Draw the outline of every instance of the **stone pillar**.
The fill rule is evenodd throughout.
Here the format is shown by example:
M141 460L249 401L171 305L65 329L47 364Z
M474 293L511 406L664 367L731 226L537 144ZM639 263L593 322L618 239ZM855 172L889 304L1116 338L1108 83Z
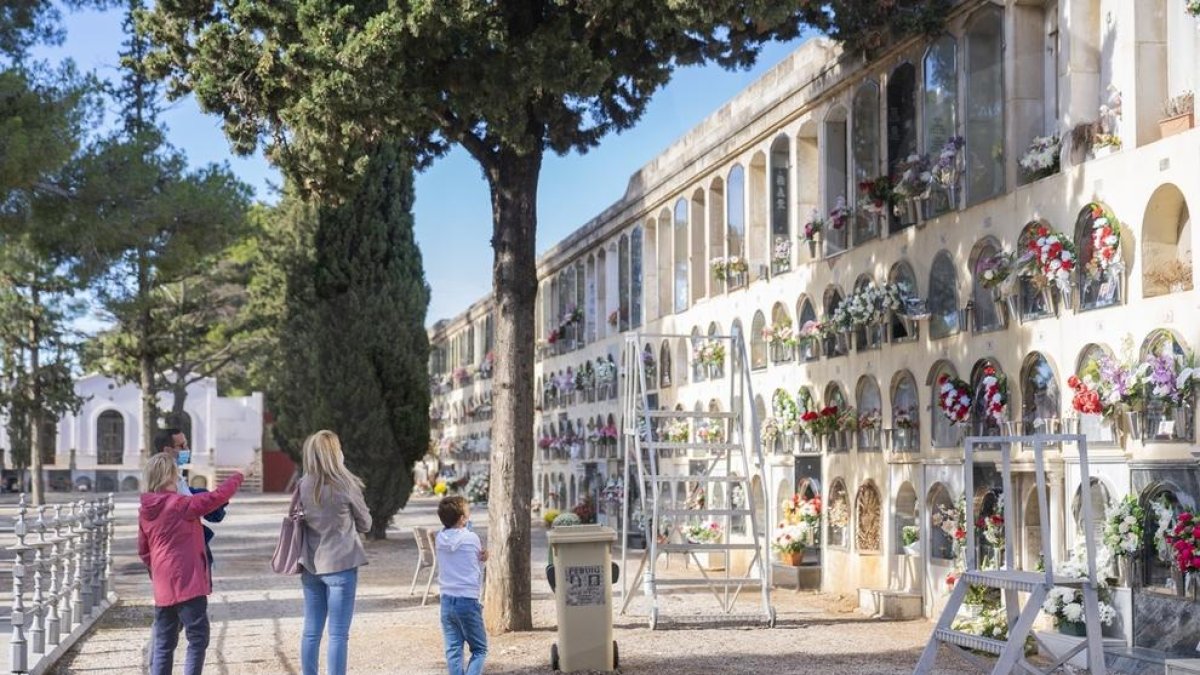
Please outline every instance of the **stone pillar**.
M10 667L13 672L26 672L28 668L28 648L25 632L25 613L23 601L24 578L26 573L25 558L29 549L24 542L27 531L26 516L26 495L22 493L19 500L16 520L14 524L14 534L18 543L7 550L14 552L13 575L13 599L10 616L12 631L10 646Z
M1071 131L1078 124L1096 121L1101 98L1100 85L1100 68L1102 24L1101 0L1060 0L1059 34L1062 51L1058 68L1060 100L1060 127L1065 137L1064 147L1069 147L1068 139ZM1064 165L1081 162L1086 158L1064 152L1063 161Z
M45 630L43 622L44 618L45 600L43 589L43 576L45 565L44 550L46 546L44 514L45 506L41 504L38 508L38 517L34 525L34 530L37 535L37 541L32 544L34 551L33 569L32 624L29 631L30 650L35 654L41 655L45 653Z
M1052 551L1053 559L1056 569L1066 557L1066 533L1070 521L1067 514L1070 507L1065 486L1065 475L1064 468L1060 466L1053 469L1047 469L1046 476L1049 491L1050 525L1051 529L1049 542L1042 542L1043 551Z

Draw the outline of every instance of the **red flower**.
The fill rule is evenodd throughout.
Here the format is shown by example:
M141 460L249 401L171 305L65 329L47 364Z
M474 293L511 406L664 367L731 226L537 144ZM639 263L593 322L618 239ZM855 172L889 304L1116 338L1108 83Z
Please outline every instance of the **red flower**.
M1073 389L1078 389L1082 384L1078 377L1072 374L1068 379L1068 386Z
M806 411L801 417L802 422L808 423L816 420L819 416L818 414L811 411Z
M1178 517L1179 522L1184 523L1190 522L1193 518L1193 515L1191 513L1184 511L1186 512L1181 513Z
M965 539L966 535L966 531L962 527L957 528L954 534L954 538L960 540Z

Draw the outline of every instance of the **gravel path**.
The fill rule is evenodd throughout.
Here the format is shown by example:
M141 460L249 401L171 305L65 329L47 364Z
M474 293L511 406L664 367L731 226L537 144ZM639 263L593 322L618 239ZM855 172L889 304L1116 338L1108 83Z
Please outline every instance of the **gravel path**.
M624 674L685 675L726 673L897 674L911 672L932 627L927 621L885 622L869 619L854 612L852 599L780 590L772 595L779 616L774 630L759 628L701 628L649 631L643 618L618 615L616 631ZM215 526L215 588L209 602L213 628L206 672L226 674L299 674L298 644L302 621L302 600L298 579L270 574L268 563L287 498L272 495L235 498L225 522ZM436 597L425 607L407 592L417 554L408 527L436 522L433 500L416 499L397 517L390 540L368 544L369 565L361 571L350 649L351 673L435 674L444 672ZM118 507L120 522L114 547L114 581L122 599L91 634L66 656L55 672L99 674L145 672L145 653L153 611L148 580L135 552L136 503L126 498ZM534 579L535 631L491 637L488 673L549 673L548 650L555 638L553 600L543 579ZM690 595L667 598L664 602L680 608L713 604L712 596ZM946 652L939 673L970 672ZM535 536L535 569L545 560L545 538L540 529ZM485 522L484 514L476 514L475 521Z

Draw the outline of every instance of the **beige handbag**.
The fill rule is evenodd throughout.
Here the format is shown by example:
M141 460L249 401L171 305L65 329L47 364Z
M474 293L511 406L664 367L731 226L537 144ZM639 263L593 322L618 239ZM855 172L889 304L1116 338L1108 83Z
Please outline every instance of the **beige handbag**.
M282 520L280 534L271 562L272 569L275 573L287 575L299 574L302 570L300 562L305 546L306 527L300 499L300 486L298 482L294 490L288 513Z

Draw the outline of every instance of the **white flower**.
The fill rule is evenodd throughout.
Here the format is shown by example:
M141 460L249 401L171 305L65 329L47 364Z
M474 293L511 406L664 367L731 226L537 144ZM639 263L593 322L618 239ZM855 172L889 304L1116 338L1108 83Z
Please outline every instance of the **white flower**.
M1072 602L1064 605L1062 609L1063 616L1070 622L1079 622L1083 620L1084 612L1082 605L1076 602Z

